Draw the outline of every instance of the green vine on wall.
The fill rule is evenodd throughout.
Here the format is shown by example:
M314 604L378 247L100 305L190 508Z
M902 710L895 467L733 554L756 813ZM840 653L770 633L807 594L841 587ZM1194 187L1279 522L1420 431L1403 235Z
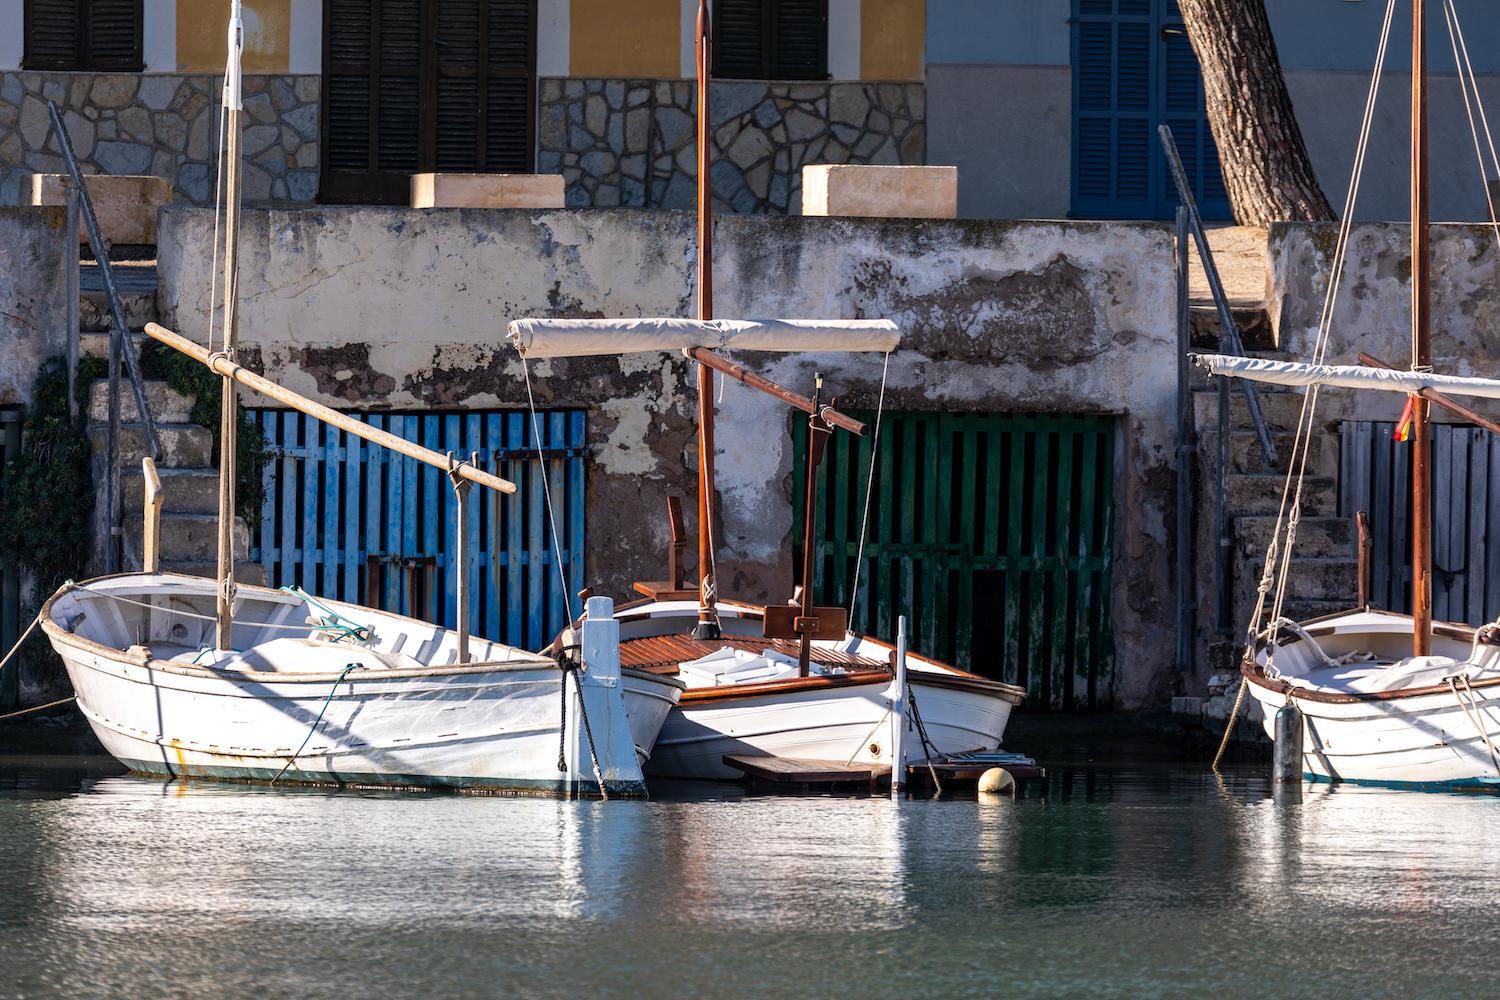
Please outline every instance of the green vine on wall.
M195 400L189 418L192 422L208 428L213 434L213 460L218 463L221 432L222 378L200 363L162 344L151 342L144 346L141 353L142 370L147 378L164 380L171 390ZM266 445L263 431L241 403L238 408L236 479L236 510L254 534L261 522L265 495L263 471L272 454Z

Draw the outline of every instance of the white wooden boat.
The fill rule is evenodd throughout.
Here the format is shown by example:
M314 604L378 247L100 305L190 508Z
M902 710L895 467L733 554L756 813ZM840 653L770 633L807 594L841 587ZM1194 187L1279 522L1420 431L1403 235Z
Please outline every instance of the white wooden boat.
M449 787L474 790L599 795L639 796L645 793L640 767L683 683L641 671L612 669L607 650L568 684L566 719L562 712L562 670L556 660L497 643L471 638L471 662L460 663L455 633L396 614L259 587L239 587L231 650L214 647L216 584L211 580L168 574L124 574L63 587L44 606L42 626L65 663L80 709L107 750L133 770L144 774L354 785ZM580 703L585 711L600 769L595 775ZM594 608L608 616L607 601Z
M1260 705L1267 734L1277 742L1277 778L1364 782L1401 786L1500 788L1500 621L1479 628L1432 621L1432 449L1429 408L1434 403L1499 431L1495 424L1447 399L1445 392L1500 399L1500 380L1443 375L1431 372L1431 267L1427 175L1426 14L1422 0L1413 4L1411 285L1412 361L1411 371L1328 364L1325 351L1349 228L1340 227L1329 291L1310 363L1205 355L1197 360L1215 374L1306 388L1283 500L1241 663L1242 687ZM1405 394L1411 446L1412 616L1365 607L1298 623L1279 616L1300 509L1307 450L1311 445L1319 394L1327 386ZM1353 176L1359 177L1380 75L1378 59ZM1468 60L1455 8L1444 10L1454 48ZM1466 107L1472 90L1488 133L1476 77L1460 72ZM1357 183L1352 182L1342 218L1353 218ZM1391 24L1388 10L1380 46L1385 50Z
M762 609L723 599L718 604L721 639L696 639L691 634L699 613L698 601L651 601L620 610L621 662L636 669L669 675L686 682L686 688L662 730L645 772L652 777L737 780L741 773L723 763L725 754L754 754L858 764L891 765L893 755L889 730L894 697L890 665L895 649L889 644L850 632L841 640L813 642L809 675L799 676L797 644L763 637ZM919 710L923 726L909 738L908 758L999 748L1012 707L1021 702L1025 691L909 653L906 678ZM921 750L922 732L930 742L926 753Z
M46 603L40 620L71 678L79 707L107 749L134 771L162 775L390 786L439 786L500 791L639 796L646 793L641 766L683 685L669 678L620 670L618 630L608 598L592 598L577 644L555 660L470 636L467 534L460 530L454 555L457 623L452 631L393 614L307 595L240 586L235 580L232 529L235 506L237 391L241 385L356 436L442 470L453 485L459 526L473 485L512 494L517 487L469 461L438 454L292 393L236 363L235 267L239 193L241 3L231 3L224 96L227 147L223 156L224 273L219 352L205 348L153 323L148 334L222 376L217 578L213 580L158 574L159 486L150 458L144 462L147 483L144 573L117 575L64 586Z
M1261 707L1268 735L1275 739L1275 715L1291 701L1300 712L1304 722L1303 769L1308 778L1404 786L1494 787L1500 784L1494 745L1500 740L1500 639L1494 631L1444 623L1434 625L1431 654L1411 657L1412 616L1362 608L1303 622L1299 627L1263 633L1244 669L1249 691Z

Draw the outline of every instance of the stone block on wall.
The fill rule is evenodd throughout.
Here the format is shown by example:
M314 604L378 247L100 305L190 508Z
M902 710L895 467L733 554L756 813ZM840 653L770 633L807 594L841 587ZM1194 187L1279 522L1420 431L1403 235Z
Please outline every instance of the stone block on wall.
M564 207L565 185L563 177L557 174L439 173L417 173L411 177L411 208L506 208L535 209Z
M802 215L829 216L952 219L957 216L957 168L950 166L886 166L814 164L803 167Z
M157 210L173 201L172 183L165 178L146 175L85 175L85 185L104 239L111 244L154 245L157 237ZM65 174L34 174L31 178L31 205L66 205L70 179ZM87 242L87 229L79 226L79 242Z

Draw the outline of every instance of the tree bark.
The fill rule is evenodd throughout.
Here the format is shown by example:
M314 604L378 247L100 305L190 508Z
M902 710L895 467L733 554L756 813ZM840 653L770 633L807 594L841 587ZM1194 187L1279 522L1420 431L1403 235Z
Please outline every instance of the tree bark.
M1274 221L1325 221L1336 216L1319 185L1294 114L1263 0L1179 0L1180 11L1201 69L1208 119L1219 154L1222 175L1234 217L1240 225L1263 227Z

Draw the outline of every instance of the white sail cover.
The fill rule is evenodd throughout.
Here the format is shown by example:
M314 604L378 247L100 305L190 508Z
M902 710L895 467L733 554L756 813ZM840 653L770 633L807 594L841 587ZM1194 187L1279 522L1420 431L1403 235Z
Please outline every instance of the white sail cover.
M1318 365L1216 354L1194 354L1193 360L1214 374L1290 386L1324 385L1358 389L1370 389L1412 394L1422 389L1431 389L1447 394L1500 399L1500 380L1486 378L1453 376L1361 366Z
M673 351L696 347L781 352L847 352L864 351L889 352L899 346L900 330L890 320L696 320L669 318L634 319L558 320L524 319L509 322L508 337L522 355L533 358L612 355L640 352Z

